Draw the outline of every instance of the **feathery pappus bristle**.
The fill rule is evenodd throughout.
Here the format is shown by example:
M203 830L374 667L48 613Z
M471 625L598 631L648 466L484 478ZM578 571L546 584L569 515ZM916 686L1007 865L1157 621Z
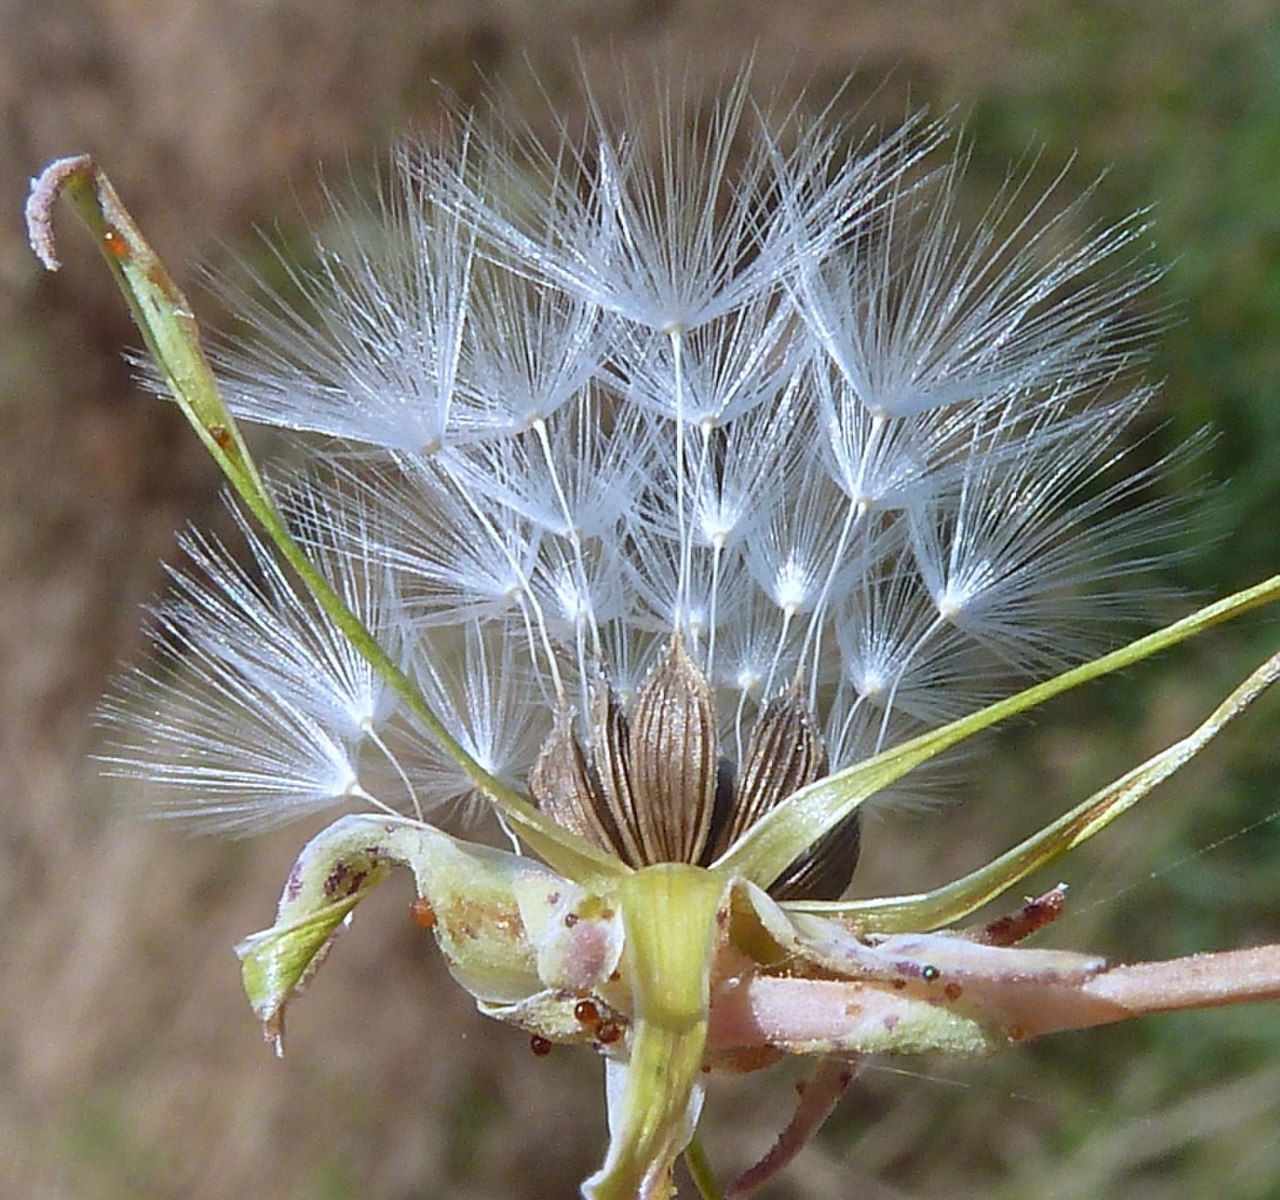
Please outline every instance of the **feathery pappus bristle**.
M309 270L285 261L295 300L227 289L254 338L214 353L236 416L311 435L317 471L279 490L294 532L483 769L528 794L531 778L563 780L539 755L569 744L585 763L575 794L548 802L624 837L635 795L612 803L601 782L625 760L659 770L629 724L673 671L661 704L689 715L681 742L714 819L680 819L681 851L697 861L733 821L721 811L750 762L752 778L793 779L751 758L766 728L803 730L805 771L838 769L1084 656L1105 640L1104 621L1137 609L1141 582L1178 507L1142 497L1158 466L1125 472L1132 431L1156 394L1138 375L1151 270L1135 263L1143 220L1090 228L1082 200L1060 202L1061 176L1039 197L1015 180L970 227L956 213L965 157L944 124L920 115L852 150L829 115L753 103L746 72L709 109L634 90L619 122L593 104L584 128L539 141L527 129L460 117L453 148L404 148L375 202L338 204ZM156 644L178 667L153 692L131 675L106 711L113 730L135 729L134 748L112 750L112 768L178 789L166 810L216 828L251 831L345 800L420 816L472 786L260 546L250 575L211 542L191 537L171 602L156 612ZM846 878L819 861L793 877ZM658 117L652 139L637 116L645 106Z

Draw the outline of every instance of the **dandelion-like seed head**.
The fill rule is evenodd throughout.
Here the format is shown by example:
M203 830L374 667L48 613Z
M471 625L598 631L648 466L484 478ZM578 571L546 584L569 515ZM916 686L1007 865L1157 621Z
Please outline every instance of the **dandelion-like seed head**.
M105 707L109 769L162 788L161 811L222 832L246 833L342 804L360 808L309 843L286 885L276 926L242 943L246 989L278 1047L285 1005L364 892L396 861L415 870L426 924L482 1010L550 1041L591 1043L608 1061L611 1148L583 1194L601 1200L666 1197L672 1162L691 1143L707 1067L751 1070L789 1052L830 1056L780 1145L734 1193L740 1196L786 1161L848 1082L850 1060L879 1050L977 1052L1032 1033L1116 1019L1116 1002L1088 991L1106 976L1102 959L1009 947L1061 910L1060 889L1009 921L960 936L937 933L1105 824L1190 754L1180 744L972 876L922 896L840 902L859 857L864 802L891 794L901 776L995 718L973 711L1089 655L1140 605L1140 585L1180 507L1144 494L1161 465L1128 470L1134 428L1155 394L1137 375L1151 270L1134 265L1142 221L1091 227L1083 204L1014 181L971 226L956 215L964 155L943 124L918 116L853 148L826 115L754 104L745 73L710 107L634 90L619 121L593 103L584 129L551 137L462 117L454 146L404 149L375 202L339 204L308 269L283 258L293 299L226 286L257 337L214 350L226 407L188 327L165 324L181 298L89 159L57 162L35 188L29 213L37 249L53 262L46 208L61 186L96 187L87 221L103 240L177 397L264 531L242 519L250 566L194 533L153 624L162 670L128 675ZM309 434L310 468L264 486L230 416ZM427 818L453 800L490 807L534 858L471 846L437 830ZM1274 658L1195 734L1195 750L1280 673ZM1270 598L1265 584L1224 613Z
M401 152L384 198L365 210L343 209L340 244L318 246L316 272L292 271L307 310L277 298L241 300L259 341L217 354L236 415L326 435L355 483L309 482L315 517L367 580L396 592L397 637L418 674L475 641L498 646L474 662L503 668L501 683L472 680L453 712L464 744L486 729L484 764L581 831L587 808L608 816L589 836L634 867L658 860L678 841L684 861L704 862L728 827L763 714L791 704L838 770L869 744L849 733L874 709L877 749L1096 646L1090 582L1116 580L1104 609L1109 620L1134 598L1125 554L1169 517L1132 501L1144 479L1105 483L1152 391L1124 374L1136 351L1135 301L1152 276L1125 269L1141 224L1090 230L1079 206L1011 187L970 230L955 215L962 154L946 152L947 129L920 117L850 153L835 131L750 103L746 76L705 111L661 95L655 142L643 140L637 110L612 123L594 106L584 141L566 131L549 145L518 129L495 136L466 121L458 150ZM663 800L690 838L640 837L635 757L654 753L688 793ZM587 763L567 795L551 796L546 756L569 746ZM632 726L650 707L680 709L687 724L639 734ZM353 501L365 536L351 539Z

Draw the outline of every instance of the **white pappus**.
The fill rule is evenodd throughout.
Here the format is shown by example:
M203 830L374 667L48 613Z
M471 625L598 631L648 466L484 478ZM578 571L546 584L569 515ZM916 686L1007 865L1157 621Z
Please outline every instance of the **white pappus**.
M853 147L825 115L754 105L747 74L707 107L635 88L617 122L594 103L581 130L563 123L549 142L520 127L459 118L451 148L403 148L375 202L338 204L309 266L286 262L291 298L230 289L254 340L213 354L235 415L302 433L315 468L279 487L281 509L346 600L423 692L476 763L523 793L554 729L567 728L588 757L601 738L604 694L626 720L644 683L677 641L711 698L723 795L745 763L758 715L781 699L803 710L827 770L836 770L1094 652L1139 605L1142 577L1178 508L1142 497L1156 468L1127 469L1135 428L1155 393L1140 377L1145 296L1156 274L1138 263L1143 219L1093 229L1081 200L1059 205L1060 178L1038 199L1012 183L968 229L955 209L964 156L944 124L920 117ZM110 767L174 791L159 810L217 830L244 834L342 801L419 816L469 793L471 783L248 530L253 570L194 535L154 629L167 666L154 687L132 674L106 707ZM691 857L705 861L735 821L721 810L692 816Z

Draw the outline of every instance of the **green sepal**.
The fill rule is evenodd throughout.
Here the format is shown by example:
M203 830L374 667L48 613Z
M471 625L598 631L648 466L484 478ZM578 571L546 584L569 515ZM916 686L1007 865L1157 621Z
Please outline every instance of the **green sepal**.
M618 892L626 938L623 973L632 988L634 1011L624 1079L611 1107L610 1143L604 1166L582 1186L586 1200L667 1200L672 1164L692 1138L698 1110L709 1013L711 964L717 945L717 916L727 899L729 879L704 869L683 864L661 864L638 871L621 882Z
M538 974L537 949L527 935L516 890L537 887L546 892L564 883L539 863L511 853L465 843L421 823L360 814L343 818L312 839L301 853L287 881L272 928L244 939L238 946L245 989L255 1013L263 1020L266 1036L280 1049L285 1008L320 965L336 933L350 917L356 904L396 866L406 866L414 873L418 894L430 905L434 936L455 979L477 999L492 1004L508 1004L527 999L545 988Z
M557 876L526 874L514 881L514 892L528 937L536 949L536 967L539 978L546 987L582 995L607 983L618 967L625 936L616 901Z
M283 1049L283 1022L285 1006L290 998L298 993L323 960L334 934L347 919L361 897L357 894L323 907L297 920L245 938L235 948L242 962L242 979L244 988L253 1010L263 1023L265 1037L280 1054Z
M1193 732L1137 767L996 859L958 880L926 893L848 902L793 902L782 905L790 913L806 912L842 916L866 932L927 931L956 922L1103 829L1191 759L1280 676L1280 654L1274 655L1253 672Z
M712 866L767 887L806 850L872 796L888 788L909 771L974 734L1082 684L1131 665L1221 623L1280 598L1280 574L1208 606L1148 636L940 728L925 733L873 757L809 784L775 807L738 839ZM1091 824L1085 837L1100 829L1105 821Z

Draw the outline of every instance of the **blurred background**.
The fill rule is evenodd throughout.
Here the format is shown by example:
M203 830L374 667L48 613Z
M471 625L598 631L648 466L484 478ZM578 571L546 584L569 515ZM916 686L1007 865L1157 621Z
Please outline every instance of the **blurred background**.
M215 473L171 409L140 394L119 354L139 341L92 248L63 214L64 272L45 276L26 248L19 218L28 178L53 156L92 150L184 286L198 264L255 244L254 227L320 213L320 175L358 174L406 130L430 138L448 92L467 105L495 84L519 103L538 81L563 113L580 112L583 73L605 100L623 72L674 58L701 87L753 56L758 89L829 99L858 119L952 110L971 136L976 211L1021 160L1047 181L1070 161L1068 196L1094 183L1088 215L1104 222L1150 206L1168 316L1150 372L1166 381L1156 448L1211 422L1218 440L1175 490L1208 473L1203 518L1185 531L1190 555L1163 580L1206 599L1275 572L1280 556L1280 14L1262 0L1005 0L786 0L0 0L0 792L0 964L0 1194L18 1199L369 1200L570 1195L604 1148L600 1066L585 1052L533 1058L522 1035L479 1018L406 915L407 879L374 894L291 1020L289 1057L273 1060L243 999L232 944L265 924L306 828L242 843L199 841L120 818L90 765L92 706L113 668L140 649L138 606L162 587L161 563L183 523L224 524ZM778 1198L1264 1198L1280 1196L1280 1005L1163 1018L1026 1045L988 1062L903 1061L868 1069L816 1144L765 1194ZM1150 958L1280 939L1279 700L1270 697L1142 808L1038 883L1071 882L1068 915L1046 940L1119 958ZM1059 704L990 742L944 810L872 827L864 840L862 891L914 891L974 865L1185 731L1276 645L1280 623L1263 614ZM794 1075L782 1070L715 1085L703 1131L712 1160L726 1177L765 1151L792 1107Z

